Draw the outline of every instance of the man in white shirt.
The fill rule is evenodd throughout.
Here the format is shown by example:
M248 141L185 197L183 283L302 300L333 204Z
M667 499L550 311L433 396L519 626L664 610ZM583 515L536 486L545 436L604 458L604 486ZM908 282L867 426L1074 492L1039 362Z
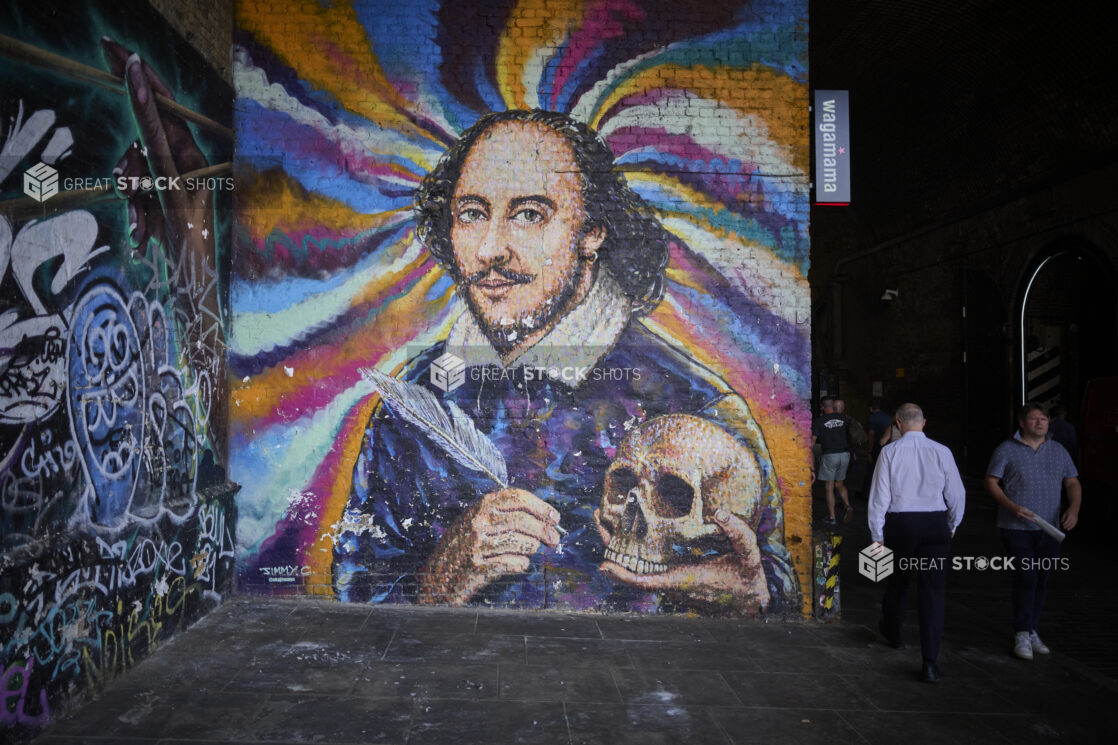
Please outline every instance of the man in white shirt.
M941 677L937 661L943 626L946 566L951 540L964 512L966 492L950 449L927 438L923 432L926 420L919 406L906 402L894 414L903 436L882 449L874 472L868 510L868 522L875 547L882 544L894 552L894 573L890 575L882 603L881 633L894 648L902 649L901 630L904 620L910 572L916 570L918 578L918 604L923 662L922 677L927 682L938 682Z

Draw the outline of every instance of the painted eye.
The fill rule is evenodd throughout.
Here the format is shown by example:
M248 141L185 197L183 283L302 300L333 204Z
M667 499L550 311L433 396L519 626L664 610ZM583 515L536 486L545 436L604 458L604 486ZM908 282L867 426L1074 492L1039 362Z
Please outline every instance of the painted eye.
M630 493L639 483L639 478L631 469L624 467L619 467L607 475L606 491L612 504L621 504L630 500Z
M532 208L522 208L512 215L512 221L524 225L533 225L542 222L545 218L544 213L539 210Z
M486 213L481 209L473 207L468 207L458 211L456 218L459 223L466 224L472 224L487 219Z

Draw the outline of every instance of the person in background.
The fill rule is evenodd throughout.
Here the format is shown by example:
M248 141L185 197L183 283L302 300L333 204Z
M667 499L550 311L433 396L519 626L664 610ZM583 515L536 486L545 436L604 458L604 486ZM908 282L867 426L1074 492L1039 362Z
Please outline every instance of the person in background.
M812 447L819 443L822 451L819 468L818 476L824 483L828 516L824 521L829 524L835 524L835 494L836 488L845 508L844 521L849 521L853 516L848 492L844 483L850 460L850 448L848 440L848 417L836 410L837 400L825 397L822 402L823 413L813 422L812 433Z
M889 432L892 425L892 418L887 412L882 410L882 401L880 397L873 397L870 402L866 427L868 443L867 466L862 490L864 494L868 494L872 481L873 470L884 442L884 435Z
M883 445L882 440L884 435L889 431L892 424L892 419L888 413L882 410L882 401L878 396L871 400L869 407L869 414L866 427L869 440L871 446L869 460L871 467L875 464L878 456Z
M1078 453L1079 449L1077 432L1073 424L1067 420L1067 407L1060 402L1051 407L1049 414L1050 419L1049 426L1050 439L1060 443L1068 452L1074 463L1078 463Z

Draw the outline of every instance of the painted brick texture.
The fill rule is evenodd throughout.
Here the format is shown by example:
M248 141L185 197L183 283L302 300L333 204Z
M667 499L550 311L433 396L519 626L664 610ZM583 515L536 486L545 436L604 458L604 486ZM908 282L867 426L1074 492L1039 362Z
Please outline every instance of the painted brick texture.
M241 484L238 583L249 592L332 594L343 600L742 614L809 612L812 556L810 527L807 2L740 3L353 2L242 2L236 4L235 64L238 216L231 269L231 476ZM431 364L450 352L464 362L464 383L451 391ZM501 462L504 477L492 478L477 462ZM369 369L401 381L373 383Z

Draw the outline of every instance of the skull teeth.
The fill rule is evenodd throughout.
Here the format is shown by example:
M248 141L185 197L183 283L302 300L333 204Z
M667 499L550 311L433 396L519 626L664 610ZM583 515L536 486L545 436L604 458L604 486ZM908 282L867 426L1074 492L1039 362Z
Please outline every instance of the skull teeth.
M667 566L665 563L649 561L629 554L618 551L612 548L607 548L604 555L607 560L612 561L637 574L646 574L661 573L667 570Z

